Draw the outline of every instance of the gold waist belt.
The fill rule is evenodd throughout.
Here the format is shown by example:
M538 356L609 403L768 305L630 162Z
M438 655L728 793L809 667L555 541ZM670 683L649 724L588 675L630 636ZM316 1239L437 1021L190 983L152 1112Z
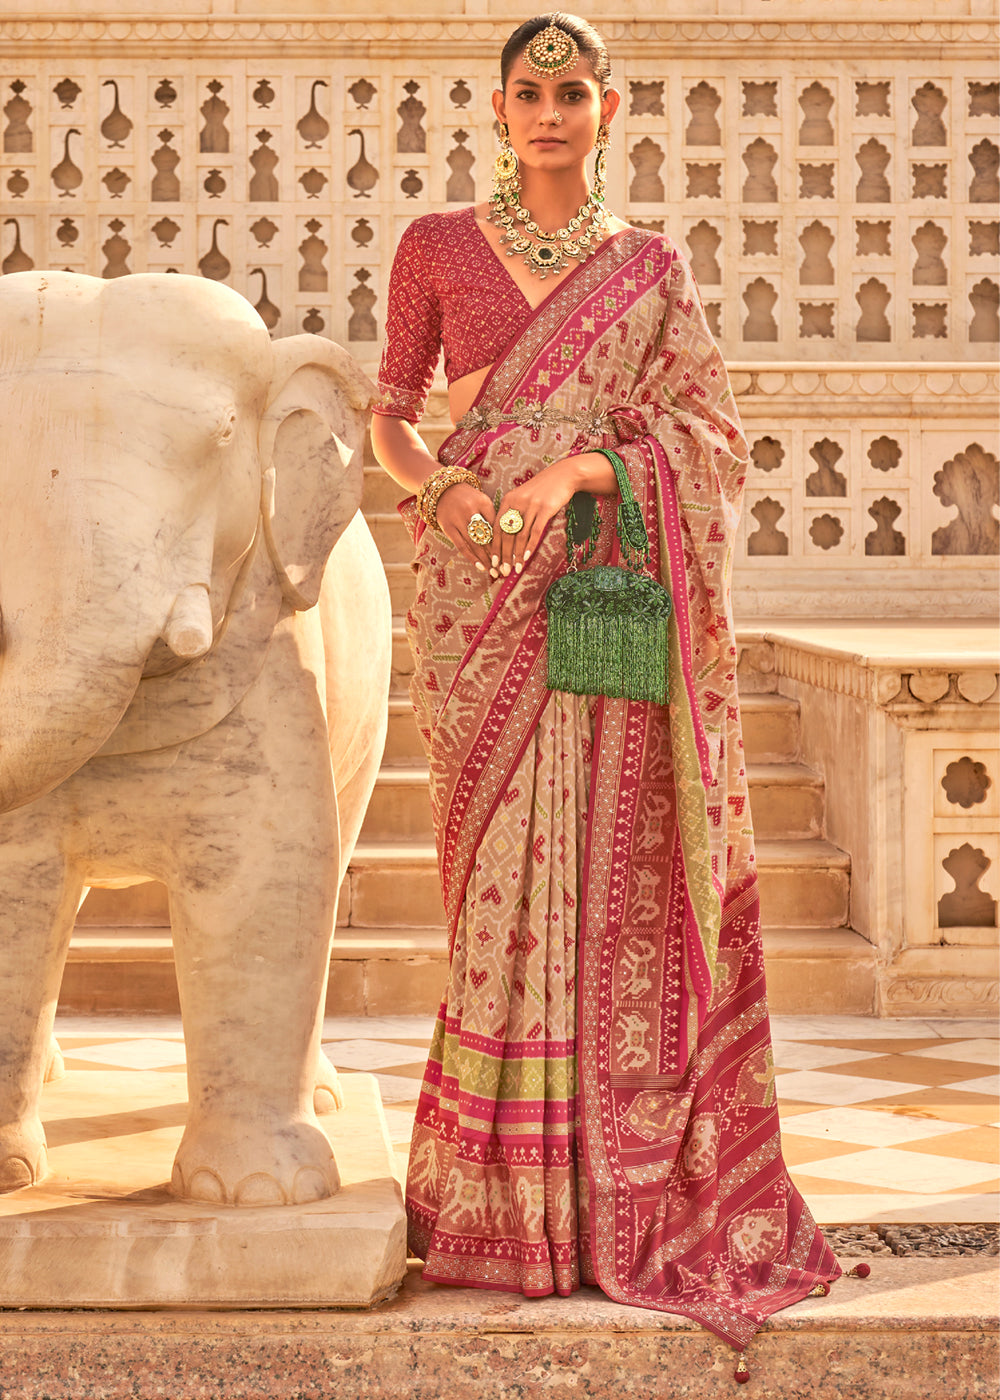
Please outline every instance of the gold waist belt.
M458 420L456 429L462 431L485 432L506 423L515 424L533 429L564 423L576 427L579 433L589 436L601 436L612 431L611 414L596 408L583 410L572 414L565 414L540 403L518 402L512 408L503 410L490 410L475 406Z

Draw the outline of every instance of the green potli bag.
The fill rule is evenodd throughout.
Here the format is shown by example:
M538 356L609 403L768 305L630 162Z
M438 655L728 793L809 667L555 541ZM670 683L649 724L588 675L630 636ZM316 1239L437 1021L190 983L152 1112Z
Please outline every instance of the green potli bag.
M548 635L547 687L583 695L595 694L665 704L668 697L667 665L668 625L672 599L664 586L644 571L649 561L649 542L642 513L634 497L623 460L611 449L599 448L613 466L621 498L617 514L617 527L623 565L582 568L595 551L601 523L595 499L587 493L580 493L567 505L567 573L554 582L547 591Z

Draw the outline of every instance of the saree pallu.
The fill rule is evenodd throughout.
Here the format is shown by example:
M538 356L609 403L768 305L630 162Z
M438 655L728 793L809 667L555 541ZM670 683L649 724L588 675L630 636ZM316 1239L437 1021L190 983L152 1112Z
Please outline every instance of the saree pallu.
M523 572L492 585L403 505L416 542L417 597L406 621L416 665L411 693L428 756L441 879L451 938L449 983L437 1022L416 1116L407 1185L410 1244L429 1280L542 1295L596 1283L616 1301L688 1315L740 1349L768 1316L840 1272L782 1161L764 983L752 831L736 687L729 576L747 457L726 375L687 266L666 239L631 230L617 234L557 285L490 373L473 406L438 456L476 471L487 494L503 493L572 452L613 445L624 460L653 545L650 566L670 589L669 706L547 690L545 590L566 568L564 512L556 517ZM607 499L594 565L616 561L615 499Z

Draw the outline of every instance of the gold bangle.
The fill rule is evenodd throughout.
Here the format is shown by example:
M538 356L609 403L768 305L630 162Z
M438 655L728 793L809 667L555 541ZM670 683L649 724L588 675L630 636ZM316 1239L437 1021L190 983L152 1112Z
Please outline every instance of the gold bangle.
M468 484L480 489L480 480L474 472L456 465L446 465L433 472L421 485L417 492L416 505L418 513L429 527L436 530L440 529L437 519L437 506L445 491L455 484Z

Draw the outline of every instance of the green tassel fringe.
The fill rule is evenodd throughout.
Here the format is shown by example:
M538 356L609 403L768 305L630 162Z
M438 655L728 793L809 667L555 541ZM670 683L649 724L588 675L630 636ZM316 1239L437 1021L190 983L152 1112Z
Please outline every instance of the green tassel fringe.
M668 592L655 580L619 567L601 566L561 576L548 590L546 605L548 613L548 659L547 682L549 688L585 695L603 695L663 704L667 702L668 622L671 604Z

